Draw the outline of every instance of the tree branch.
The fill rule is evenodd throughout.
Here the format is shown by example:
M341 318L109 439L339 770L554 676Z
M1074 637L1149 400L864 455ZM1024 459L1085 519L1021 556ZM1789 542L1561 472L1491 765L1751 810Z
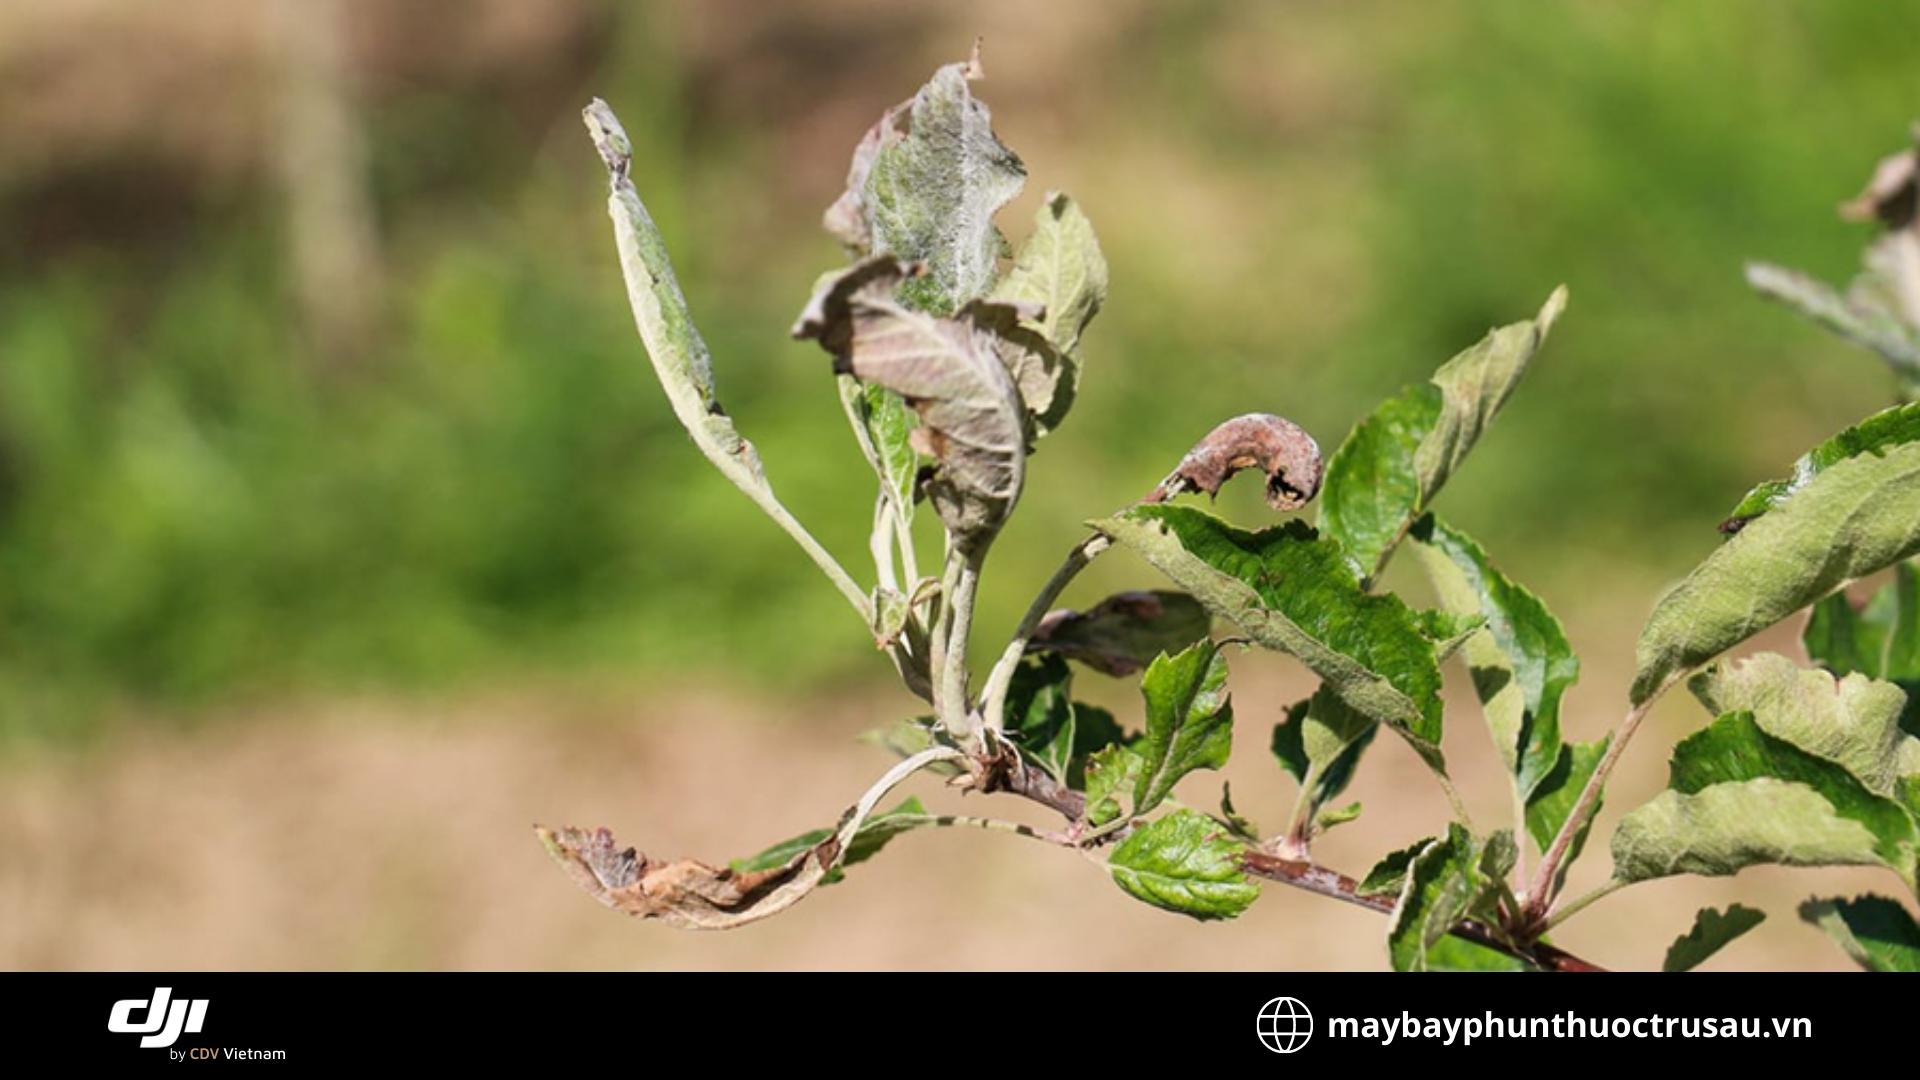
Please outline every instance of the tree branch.
M1007 747L994 757L973 759L983 792L1005 791L1049 807L1075 823L1084 819L1085 795L1066 787ZM1385 914L1391 914L1395 903L1385 896L1362 896L1354 879L1326 867L1253 849L1241 857L1241 867L1249 874ZM1575 972L1598 972L1606 969L1541 941L1522 948L1509 944L1480 922L1464 920L1451 929L1450 934L1552 971Z

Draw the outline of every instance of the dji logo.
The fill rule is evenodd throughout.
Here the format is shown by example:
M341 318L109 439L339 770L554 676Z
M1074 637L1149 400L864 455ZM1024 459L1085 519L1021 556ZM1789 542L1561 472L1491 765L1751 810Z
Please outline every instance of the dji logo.
M172 1046L182 1033L198 1033L202 1030L209 999L173 1000L169 1008L170 987L157 987L151 999L127 999L118 1001L113 1005L108 1024L110 1032L142 1035L140 1045L144 1048L162 1048ZM137 1024L131 1017L136 1009L148 1009L145 1019Z

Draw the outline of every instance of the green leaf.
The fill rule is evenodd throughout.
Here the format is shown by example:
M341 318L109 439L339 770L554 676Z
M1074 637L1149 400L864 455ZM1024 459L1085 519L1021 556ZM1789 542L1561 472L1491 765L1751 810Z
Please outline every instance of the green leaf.
M1197 768L1217 769L1225 765L1231 753L1232 719L1231 701L1225 687L1228 673L1226 662L1215 643L1206 639L1173 656L1162 653L1149 666L1140 684L1146 705L1145 734L1134 748L1144 762L1134 787L1134 814L1146 814L1164 801L1180 778Z
M1582 792L1605 754L1611 739L1609 735L1590 742L1565 745L1555 766L1534 791L1525 806L1525 820L1528 833L1543 852L1549 847L1571 814ZM1582 852L1594 819L1604 803L1604 795L1597 799L1575 834L1559 872L1562 878Z
M912 446L912 434L916 424L914 413L898 395L881 386L864 384L850 376L843 375L837 380L849 420L864 456L875 473L888 503L903 522L911 523L914 507L913 489L919 466L919 456Z
M1414 519L1419 500L1419 481L1414 464L1422 440L1437 424L1444 397L1434 384L1424 383L1408 387L1385 401L1356 425L1329 460L1321 492L1319 524L1327 536L1339 540L1364 580L1375 576Z
M1237 529L1206 513L1183 506L1145 505L1089 525L1142 556L1216 614L1235 623L1257 643L1296 656L1351 707L1398 730L1435 769L1442 769L1440 680L1436 643L1423 633L1424 620L1396 597L1365 594L1340 548L1297 519L1254 534Z
M903 304L894 294L910 273L891 257L880 255L820 283L792 331L795 339L815 338L835 359L835 370L891 391L914 403L921 425L911 433L912 446L939 465L925 491L947 530L962 549L981 549L992 539L1018 499L1024 479L1026 419L1012 380L999 355L1008 314L991 304L973 303L952 319L936 318Z
M1485 617L1485 633L1470 637L1464 649L1495 744L1522 800L1529 798L1562 757L1559 714L1561 698L1579 677L1579 662L1560 624L1535 595L1506 578L1471 539L1427 515L1413 526L1416 549L1446 611Z
M1898 562L1920 549L1920 444L1907 444L1880 456L1864 455L1839 462L1819 474L1788 499L1746 525L1661 599L1639 638L1632 702L1643 705L1671 680L1850 581Z
M1108 597L1084 613L1064 608L1047 613L1037 628L1028 648L1038 651L1050 651L1079 661L1103 673L1120 678L1142 670L1157 654L1180 650L1209 634L1212 622L1204 606L1187 594L1168 590L1122 592Z
M1436 838L1424 838L1384 856L1374 865L1356 887L1356 894L1360 896L1391 894L1397 895L1404 890L1407 872L1419 855L1433 845L1444 842Z
M1322 808L1347 788L1357 767L1357 762L1378 731L1378 723L1354 710L1323 686L1312 698L1289 707L1287 718L1273 728L1271 750L1286 771L1307 788L1307 816L1314 834L1358 816L1358 804L1351 806L1352 816L1341 816L1341 811L1322 812Z
M843 868L869 859L897 835L930 822L930 815L917 797L909 797L893 810L870 817L860 826L840 863L822 878L822 884L831 884L843 880ZM813 848L834 835L835 829L825 828L810 831L771 846L758 854L732 861L729 866L736 873L770 870L785 866L801 853Z
M1856 962L1868 971L1920 973L1920 923L1896 901L1875 895L1864 895L1851 900L1841 899L1809 900L1798 909L1802 918L1826 931Z
M1075 789L1083 787L1088 756L1108 745L1125 741L1127 737L1107 710L1070 700L1072 674L1065 661L1057 656L1029 657L1018 666L1009 684L1005 715L1005 731L1023 754L1058 780Z
M1795 462L1789 478L1760 484L1735 507L1722 527L1724 531L1735 531L1797 493L1816 477L1838 463L1864 455L1879 456L1896 447L1920 441L1920 403L1911 403L1884 410L1841 432L1815 447Z
M1005 731L1022 752L1057 780L1065 780L1075 753L1076 727L1074 711L1071 699L1071 672L1064 660L1054 655L1024 660L1015 670L1008 687L1004 717Z
M1128 893L1148 904L1201 919L1231 918L1243 912L1258 897L1258 886L1248 879L1238 862L1246 847L1222 826L1202 813L1182 809L1151 822L1135 831L1110 856L1108 866L1116 883Z
M1414 856L1407 869L1388 930L1389 957L1395 971L1428 970L1431 966L1431 950L1485 895L1491 883L1480 873L1480 856L1470 835L1458 823L1450 825L1447 837L1431 842Z
M1910 562L1896 565L1892 581L1881 587L1861 610L1856 610L1844 592L1836 592L1814 605L1802 639L1810 657L1835 675L1858 674L1899 683L1911 693L1913 683L1920 682L1920 574Z
M1517 957L1459 937L1449 935L1443 937L1428 949L1426 957L1427 970L1463 972L1523 972L1535 970L1532 965Z
M1667 951L1662 970L1671 973L1688 971L1696 967L1731 942L1760 924L1766 918L1763 912L1737 904L1732 905L1723 913L1711 908L1700 908L1689 932L1676 939Z
M1087 822L1099 827L1118 818L1125 812L1117 796L1132 790L1143 768L1143 758L1126 745L1114 744L1093 753L1088 757L1084 772Z
M1407 388L1362 420L1330 459L1322 495L1321 525L1329 536L1339 541L1354 561L1364 582L1376 577L1395 546L1458 468L1520 381L1566 303L1566 289L1557 288L1534 319L1499 328L1440 367L1427 383Z
M903 261L926 263L931 273L906 285L902 292L909 305L936 314L949 314L992 290L1005 241L993 224L993 216L1024 187L1025 166L993 133L989 109L970 94L969 82L981 75L977 53L969 62L942 66L910 103L889 110L856 148L848 189L827 213L827 226L857 253L890 254Z
M1316 832L1323 832L1337 826L1356 820L1362 814L1363 804L1357 801L1341 807L1325 809L1315 814L1313 820Z
M1748 712L1763 731L1825 761L1836 763L1877 795L1897 797L1900 778L1920 773L1920 740L1904 732L1899 724L1909 701L1899 687L1855 673L1837 680L1826 671L1803 669L1779 654L1760 653L1738 661L1716 663L1695 676L1688 684L1698 699L1716 714Z
M1036 327L1052 346L1057 363L1049 365L1043 357L1034 357L1014 370L1015 380L1034 423L1036 436L1046 434L1058 426L1077 395L1081 366L1079 343L1084 330L1103 305L1108 289L1108 267L1088 219L1068 195L1051 192L1036 215L1035 230L1023 244L1009 272L992 294L995 300L1041 311Z

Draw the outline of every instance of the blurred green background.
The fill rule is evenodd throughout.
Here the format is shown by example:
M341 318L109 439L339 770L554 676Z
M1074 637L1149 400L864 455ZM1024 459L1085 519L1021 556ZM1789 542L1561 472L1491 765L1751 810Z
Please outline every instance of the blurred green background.
M981 633L1002 633L1086 519L1139 495L1215 420L1254 409L1286 413L1332 447L1371 404L1568 282L1573 304L1528 382L1446 499L1448 513L1554 605L1582 639L1629 639L1657 589L1713 545L1713 525L1750 484L1891 395L1879 365L1746 293L1739 264L1757 256L1844 278L1866 237L1832 215L1920 111L1920 8L1894 3L1080 3L959 6L865 3L143 3L15 0L0 15L0 572L0 738L10 745L73 739L115 723L176 724L218 705L342 694L458 693L530 684L741 686L786 694L864 686L888 673L864 634L789 542L707 469L673 422L632 332L604 215L604 180L577 118L589 95L610 100L639 144L634 168L717 359L722 400L762 450L781 496L849 566L860 566L871 493L818 352L784 335L815 274L842 257L818 224L864 126L983 33L988 80L977 87L1032 179L1001 224L1018 241L1043 190L1070 190L1095 221L1112 265L1112 298L1087 340L1088 376L1076 413L1035 459L1025 503L988 569ZM1141 566L1109 560L1085 590L1149 582ZM1231 492L1226 512L1256 517L1253 492Z

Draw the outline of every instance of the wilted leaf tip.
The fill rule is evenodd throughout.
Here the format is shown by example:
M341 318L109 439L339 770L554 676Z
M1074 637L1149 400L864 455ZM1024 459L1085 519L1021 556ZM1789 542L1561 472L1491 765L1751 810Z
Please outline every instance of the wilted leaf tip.
M632 155L632 146L619 120L605 101L596 96L583 111L583 119L595 146L615 182L626 178Z

